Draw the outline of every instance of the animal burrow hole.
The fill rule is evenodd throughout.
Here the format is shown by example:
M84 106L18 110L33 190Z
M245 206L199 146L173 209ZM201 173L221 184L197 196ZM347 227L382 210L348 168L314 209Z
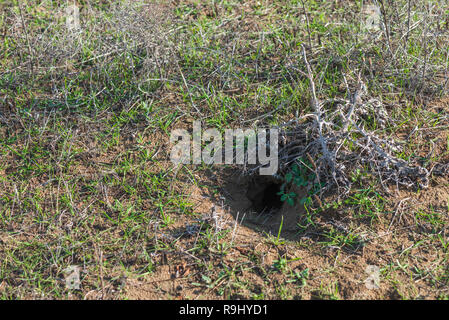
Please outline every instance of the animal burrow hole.
M274 214L278 212L283 206L283 202L280 194L282 186L282 182L272 177L260 176L254 177L248 182L247 192L246 190L246 196L251 203L251 209L256 212L260 214Z
M288 233L296 230L300 217L304 212L304 207L296 201L293 206L281 200L281 191L286 192L296 192L297 198L301 198L305 195L305 191L301 188L293 188L287 185L283 191L282 188L284 181L273 176L240 176L238 177L234 176L227 181L224 194L232 214L244 223L251 226L256 225L266 231L276 235L282 227L282 232L285 236L284 230Z

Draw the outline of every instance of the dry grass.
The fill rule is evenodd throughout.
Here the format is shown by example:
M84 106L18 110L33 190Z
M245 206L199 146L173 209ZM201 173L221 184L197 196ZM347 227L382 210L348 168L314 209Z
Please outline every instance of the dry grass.
M0 19L0 294L3 299L316 299L444 299L448 297L448 129L449 35L448 6L445 1L376 1L380 15L374 27L366 26L367 1L182 1L159 3L152 1L80 1L80 28L66 29L65 1L2 2ZM263 215L247 192L257 180L264 194L264 181L242 176L242 166L189 165L174 169L170 160L169 131L182 127L190 130L193 119L220 130L239 127L281 127L285 138L280 143L281 170L270 182L283 187L282 192L293 191L294 207L285 204ZM79 267L80 289L66 288L67 268ZM373 283L366 283L377 266L380 273Z

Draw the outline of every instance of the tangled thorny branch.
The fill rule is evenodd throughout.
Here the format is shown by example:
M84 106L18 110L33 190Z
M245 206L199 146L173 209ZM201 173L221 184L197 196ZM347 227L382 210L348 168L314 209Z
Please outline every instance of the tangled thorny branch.
M279 160L281 172L289 172L292 163L296 162L300 165L304 165L315 173L316 183L320 183L322 192L337 187L339 196L346 194L350 189L352 181L350 176L357 168L377 175L385 188L389 185L426 188L431 171L417 163L401 159L394 155L403 149L400 143L380 137L376 132L386 128L394 123L382 103L377 99L369 97L364 83L359 74L357 86L351 91L350 87L345 79L349 99L318 100L312 69L308 61L306 51L303 47L303 57L307 72L306 76L310 82L312 113L293 120L280 126L280 137Z

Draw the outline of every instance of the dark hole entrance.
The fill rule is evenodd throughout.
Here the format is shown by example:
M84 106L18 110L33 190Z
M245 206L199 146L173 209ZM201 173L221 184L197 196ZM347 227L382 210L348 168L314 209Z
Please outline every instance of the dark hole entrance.
M251 201L253 205L252 208L259 213L273 213L273 211L278 211L282 207L283 203L281 200L281 196L277 194L281 191L281 184L272 181L268 182L262 183L257 186L250 186L250 188L255 188L252 190L248 190L247 196Z

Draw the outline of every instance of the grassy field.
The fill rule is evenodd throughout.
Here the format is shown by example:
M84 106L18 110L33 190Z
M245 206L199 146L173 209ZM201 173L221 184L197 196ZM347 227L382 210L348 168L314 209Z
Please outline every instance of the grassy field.
M0 298L5 299L449 299L449 5L446 0L353 1L277 0L76 1L80 22L66 9L67 1L0 0ZM194 120L222 132L231 128L282 127L287 124L298 146L286 148L290 156L272 180L251 173L251 167L239 165L172 165L170 133L179 127L191 131ZM271 197L275 198L268 214L258 199ZM69 276L76 276L72 286L66 285ZM302 158L294 154L294 150L304 150ZM322 141L331 149L328 158Z

